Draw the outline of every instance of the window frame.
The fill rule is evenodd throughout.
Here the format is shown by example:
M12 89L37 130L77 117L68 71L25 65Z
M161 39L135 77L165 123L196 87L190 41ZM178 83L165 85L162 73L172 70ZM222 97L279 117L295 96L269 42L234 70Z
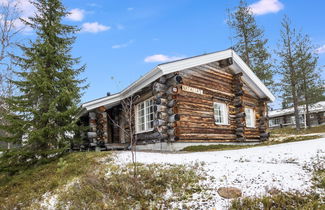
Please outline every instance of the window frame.
M256 128L256 119L255 112L254 108L250 107L245 107L244 111L245 113L245 117L246 127L249 128ZM251 110L251 113L250 120L252 123L252 125L248 125L247 122L247 117L248 119L247 112L246 110Z
M229 109L227 104L222 102L213 102L213 107L214 121L216 125L229 125ZM221 109L222 116L224 120L223 122L217 122L216 117L216 112L215 105L217 104L222 105L223 109L222 111Z
M135 128L136 134L142 133L149 132L154 130L154 125L152 128L148 128L148 122L149 122L146 117L148 114L147 109L148 111L148 106L146 106L146 102L148 101L152 101L152 109L153 121L155 120L153 107L154 105L153 97L151 97L147 99L140 102L135 105ZM143 119L144 117L144 130L139 130L139 107L142 103L144 106L143 108L144 112ZM149 114L151 114L150 112Z

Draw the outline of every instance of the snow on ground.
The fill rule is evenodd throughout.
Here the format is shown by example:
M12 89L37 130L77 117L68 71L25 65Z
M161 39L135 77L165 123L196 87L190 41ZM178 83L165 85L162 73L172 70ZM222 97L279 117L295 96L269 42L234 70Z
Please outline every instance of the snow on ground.
M205 163L204 168L209 176L215 177L215 180L210 180L208 184L215 192L219 187L228 186L239 187L242 191L244 196L259 196L267 193L268 189L275 188L284 191L297 191L303 192L310 190L311 182L312 172L305 167L310 168L317 154L324 157L325 153L325 138L320 139L296 142L267 146L244 149L208 152L183 153L169 154L163 153L137 152L137 161L141 163L158 163L183 164ZM213 193L214 197L208 206L214 206L218 209L225 208L230 202L222 198L216 193ZM117 162L122 163L131 162L131 152L119 152L117 155Z

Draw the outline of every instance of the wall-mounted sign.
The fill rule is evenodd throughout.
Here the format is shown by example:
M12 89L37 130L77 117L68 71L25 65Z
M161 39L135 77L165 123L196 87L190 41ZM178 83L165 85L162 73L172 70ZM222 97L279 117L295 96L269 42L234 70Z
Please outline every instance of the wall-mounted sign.
M188 92L199 94L203 94L203 90L201 89L196 88L187 86L186 85L182 85L182 90Z

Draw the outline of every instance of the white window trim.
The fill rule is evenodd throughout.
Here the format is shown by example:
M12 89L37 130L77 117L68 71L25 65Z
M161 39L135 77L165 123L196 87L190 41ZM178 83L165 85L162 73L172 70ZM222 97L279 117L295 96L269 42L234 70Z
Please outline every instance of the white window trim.
M214 120L216 125L229 125L229 109L227 104L226 103L218 102L213 102L213 108ZM214 109L215 104L224 104L225 106L225 108L223 116L225 120L225 122L220 122L222 123L216 122L215 115L215 107Z
M138 126L139 125L138 118L138 105L142 103L144 103L149 100L153 100L153 97L147 99L143 101L142 101L135 105L135 128L136 134L144 133L149 132L154 130L154 128L150 128L150 129L145 128L145 130L141 131L139 131ZM145 126L146 128L147 124L145 121ZM146 119L145 116L144 119ZM145 108L144 110L146 110ZM145 115L146 117L146 114Z
M245 110L245 114L246 112L246 110L250 109L251 111L252 109L251 119L250 119L252 123L251 127L250 125L249 127L247 124L246 122L246 127L251 128L256 128L256 121L255 110L254 109L250 107L246 107Z

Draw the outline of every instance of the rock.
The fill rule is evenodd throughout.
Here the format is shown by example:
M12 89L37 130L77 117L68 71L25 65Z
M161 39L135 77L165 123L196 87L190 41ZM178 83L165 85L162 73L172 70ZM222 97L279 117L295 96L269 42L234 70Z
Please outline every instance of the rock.
M276 195L280 193L281 193L281 191L273 187L274 188L272 188L269 190L268 191L269 194L272 195Z
M227 199L238 198L242 196L242 193L240 189L233 187L222 187L217 190L217 191L220 196Z

